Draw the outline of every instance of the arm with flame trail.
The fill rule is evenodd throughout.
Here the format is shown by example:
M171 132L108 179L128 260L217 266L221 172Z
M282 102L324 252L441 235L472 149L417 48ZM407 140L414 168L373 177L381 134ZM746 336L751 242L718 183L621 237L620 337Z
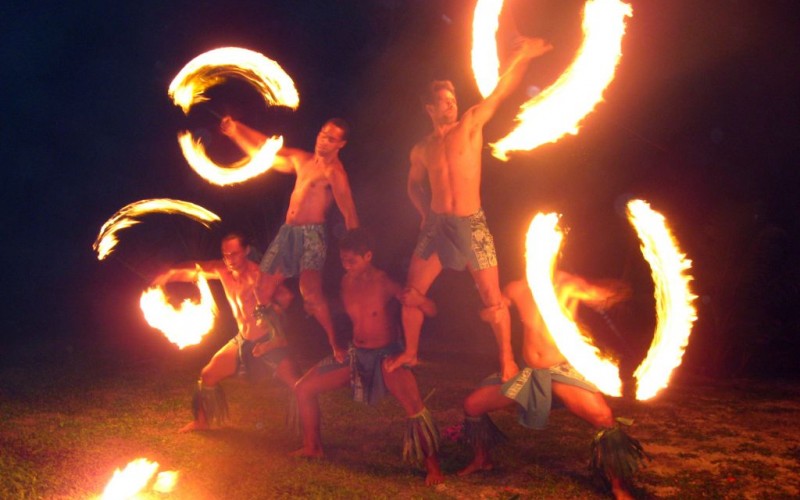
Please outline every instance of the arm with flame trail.
M475 125L481 127L490 120L502 101L507 98L520 83L527 69L527 65L530 60L538 57L552 50L553 46L542 39L536 38L523 38L513 56L508 68L499 79L492 92L481 102L465 112L464 119L472 120Z
M223 134L227 136L244 152L250 157L252 157L260 153L261 149L269 138L260 132L226 115L222 120L220 124L220 129ZM275 153L275 156L271 166L275 170L284 173L295 173L298 160L302 157L310 154L301 150L281 146Z

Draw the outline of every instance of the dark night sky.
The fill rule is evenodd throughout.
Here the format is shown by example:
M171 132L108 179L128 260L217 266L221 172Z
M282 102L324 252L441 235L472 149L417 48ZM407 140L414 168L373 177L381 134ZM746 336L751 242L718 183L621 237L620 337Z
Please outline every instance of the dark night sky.
M82 2L78 4L40 2L2 7L0 57L5 68L2 133L5 179L2 185L6 296L3 326L7 337L71 339L89 331L102 335L115 329L97 318L98 308L120 308L121 319L133 308L144 277L160 262L215 255L218 237L174 216L153 216L122 234L116 258L98 263L90 247L102 223L120 207L142 198L169 197L196 202L222 215L227 225L249 229L262 250L282 219L292 182L272 172L244 186L220 188L206 184L186 166L175 140L177 131L191 126L224 155L227 145L216 131L215 118L197 111L187 118L168 99L166 87L182 66L199 53L225 45L254 49L278 61L296 82L302 102L294 114L265 108L250 88L232 83L218 89L212 106L270 132L283 132L289 145L311 149L317 128L328 116L341 115L353 124L354 134L343 154L362 221L376 231L381 241L381 263L399 278L416 236L417 218L405 194L408 149L430 126L416 102L419 91L431 78L450 78L456 85L463 110L479 98L469 71L469 33L473 3L465 0L392 0L320 2L285 0L134 3ZM484 204L499 247L503 282L521 273L522 234L535 210L558 210L571 227L563 266L589 276L647 280L631 230L616 209L627 196L642 197L667 216L694 265L702 335L689 350L697 361L711 351L726 351L711 362L751 372L764 368L752 359L763 353L788 366L798 352L798 288L797 159L800 155L800 11L795 0L634 0L617 77L578 135L515 157L506 164L484 156ZM564 69L578 44L580 0L509 1L521 33L550 38L557 49L532 64L526 84L545 87ZM507 128L522 94L512 98L486 130L487 139L498 138Z

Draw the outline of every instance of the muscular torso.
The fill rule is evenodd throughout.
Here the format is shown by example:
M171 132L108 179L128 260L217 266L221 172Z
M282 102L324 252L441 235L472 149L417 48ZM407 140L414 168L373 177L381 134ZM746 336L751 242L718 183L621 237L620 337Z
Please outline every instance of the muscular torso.
M339 162L338 165L326 165L321 161L315 161L313 154L298 162L296 170L297 178L292 192L286 217L286 223L294 225L315 224L324 223L326 213L333 200L331 188L325 169L336 168L343 168Z
M345 309L353 324L353 342L357 347L370 348L379 348L388 345L396 340L397 332L388 307L399 287L393 284L384 272L374 269L357 277L345 276L342 281L341 295Z
M245 339L255 340L263 336L266 332L260 329L256 324L254 313L257 303L255 292L255 287L258 281L259 273L258 265L248 260L242 273L233 273L222 264L217 272L224 289L232 311L240 332Z
M469 124L461 120L443 134L434 133L415 146L415 154L427 172L431 190L431 210L438 213L464 216L476 213L481 208L480 191L482 132L480 127L474 127L470 130Z
M536 307L532 296L527 286L523 284L519 286L513 295L512 299L518 310L523 327L523 358L527 366L534 368L545 368L567 361L557 347L546 327L543 320Z

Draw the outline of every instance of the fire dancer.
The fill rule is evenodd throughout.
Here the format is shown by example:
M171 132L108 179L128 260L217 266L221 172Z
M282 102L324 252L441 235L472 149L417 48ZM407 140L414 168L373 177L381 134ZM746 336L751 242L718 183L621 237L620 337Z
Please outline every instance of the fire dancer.
M296 385L295 391L303 434L303 447L292 454L296 456L311 457L324 456L320 435L320 414L318 395L323 392L351 385L355 401L377 403L388 391L397 399L406 413L408 421L403 450L404 459L426 468L426 485L440 484L443 480L437 457L439 433L430 413L423 403L413 374L409 368L403 367L390 373L386 369L387 357L401 351L398 327L391 318L391 304L396 298L404 307L417 308L423 315L432 316L437 312L435 303L420 293L405 289L372 264L373 248L371 237L361 228L347 233L339 243L341 261L346 272L341 284L341 295L344 307L353 324L353 341L347 357L341 361L331 357L323 360L305 374Z
M409 197L422 218L420 235L412 257L406 284L408 290L425 295L444 267L461 270L466 266L472 275L486 309L481 317L490 324L500 348L500 361L503 380L507 380L518 371L511 352L503 349L510 334L508 310L501 299L495 248L481 205L480 194L482 130L502 102L521 81L529 61L549 51L553 47L540 39L522 39L513 59L492 93L457 119L457 104L452 83L448 81L433 81L423 97L424 106L435 130L415 146L410 153L410 170L408 180ZM406 342L406 350L389 364L389 372L403 365L416 366L419 337L424 318L419 308L403 307L402 319ZM425 188L428 181L430 185L430 203Z
M241 233L230 233L223 238L221 244L222 259L209 261L184 263L166 271L153 279L153 285L161 286L172 281L196 281L199 272L207 279L220 279L239 329L238 333L216 353L202 370L193 401L194 420L181 428L180 432L209 429L212 424L221 424L227 416L227 405L220 382L239 373L247 373L252 377L270 370L274 377L291 389L298 378L298 370L289 353L283 327L282 311L289 305L293 297L290 291L282 286L275 294L275 304L265 305L258 300L256 289L258 285L260 272L258 264L248 259L250 247Z
M552 339L537 309L529 287L524 280L510 282L503 290L504 299L517 308L523 327L523 358L526 366L518 375L503 383L497 375L489 376L464 402L465 419L464 440L473 447L474 459L458 475L464 475L493 469L490 450L506 438L489 418L487 413L518 403L518 422L528 428L543 429L546 425L554 395L570 411L599 429L592 444L592 470L609 483L615 498L632 498L625 485L646 456L640 444L625 433L615 421L610 408L597 388L586 380L569 364ZM604 310L627 298L629 291L625 286L594 285L576 276L559 271L556 277L556 288L560 304L574 317L580 302Z
M285 222L264 255L260 265L262 286L258 289L265 304L270 301L276 288L287 278L299 275L299 286L306 311L313 315L323 328L337 360L342 361L347 353L337 343L327 301L323 293L321 272L326 256L325 215L334 201L344 217L346 229L358 228L359 223L347 175L338 155L347 142L350 127L343 119L334 118L327 121L318 132L314 153L285 147L279 150L272 168L283 173L292 173L297 176L290 200ZM267 138L263 134L229 117L225 117L221 123L221 131L233 140L245 153L254 154Z

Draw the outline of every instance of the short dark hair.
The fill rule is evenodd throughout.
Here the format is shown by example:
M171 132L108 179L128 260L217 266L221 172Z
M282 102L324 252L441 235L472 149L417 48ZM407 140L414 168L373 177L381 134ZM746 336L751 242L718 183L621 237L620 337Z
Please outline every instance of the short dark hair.
M438 91L443 90L448 90L455 95L455 90L454 86L450 80L434 80L429 83L425 91L421 96L422 105L434 104L437 98Z
M350 251L362 256L368 252L373 251L374 245L374 239L371 233L367 230L363 228L356 228L348 231L339 241L339 251Z
M350 135L351 128L348 122L342 118L334 117L327 120L324 124L331 124L335 126L343 131L343 135L342 140L347 141Z
M229 232L222 238L221 243L230 240L234 239L238 239L240 244L242 248L246 248L250 244L248 238L242 232L236 231Z

